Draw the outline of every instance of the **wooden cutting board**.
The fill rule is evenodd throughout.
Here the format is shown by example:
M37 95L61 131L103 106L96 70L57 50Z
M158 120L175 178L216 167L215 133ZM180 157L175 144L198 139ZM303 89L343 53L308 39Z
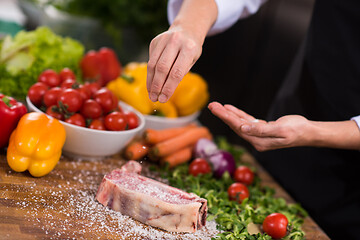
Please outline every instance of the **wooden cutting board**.
M54 170L49 174L40 178L34 178L28 173L17 173L11 170L6 161L5 153L3 151L0 155L0 233L1 239L210 239L217 234L216 226L214 222L207 223L207 227L194 234L179 234L171 233L147 226L130 218L113 211L103 206L95 200L96 191L104 175L124 164L124 160L119 156L115 156L98 161L82 161L62 157ZM244 160L256 165L264 184L275 188L279 197L284 197L287 201L292 202L292 200L254 160L250 155L244 155ZM307 239L329 239L310 217L307 217L303 226ZM144 175L152 174L145 171ZM157 177L153 175L149 177Z

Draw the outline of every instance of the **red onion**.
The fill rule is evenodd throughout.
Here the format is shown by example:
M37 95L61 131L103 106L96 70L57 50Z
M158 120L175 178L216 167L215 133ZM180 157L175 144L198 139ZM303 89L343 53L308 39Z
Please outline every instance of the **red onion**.
M221 150L219 150L214 154L208 157L207 159L212 165L213 172L216 178L221 178L223 174L227 171L230 175L234 175L233 174L236 169L236 165L235 161L233 157L229 152Z
M205 138L202 138L198 140L194 147L194 157L197 158L204 158L206 159L220 150L218 149L217 145L214 142L210 140Z

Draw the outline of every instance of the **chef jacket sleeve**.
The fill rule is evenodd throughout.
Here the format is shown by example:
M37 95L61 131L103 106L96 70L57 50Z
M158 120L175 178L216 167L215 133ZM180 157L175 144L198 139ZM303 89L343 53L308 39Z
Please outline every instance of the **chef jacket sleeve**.
M358 116L352 117L351 120L354 120L359 128L360 130L360 115Z
M265 3L268 0L215 0L218 8L218 13L217 20L209 31L208 36L217 34L226 30L234 24L240 19L245 18L257 12L261 5ZM173 22L180 9L183 0L168 0L168 6L167 10L168 14L168 20L170 24Z

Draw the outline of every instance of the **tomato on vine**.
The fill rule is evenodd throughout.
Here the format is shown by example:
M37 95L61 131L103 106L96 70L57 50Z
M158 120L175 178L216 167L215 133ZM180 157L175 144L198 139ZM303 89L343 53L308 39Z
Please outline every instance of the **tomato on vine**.
M112 112L105 117L104 123L107 130L116 131L121 131L126 129L127 124L126 119L124 114L119 112Z
M59 86L61 82L59 77L57 73L53 70L51 69L47 69L40 74L38 78L38 82L41 82L45 84L50 87L52 87Z
M85 127L86 123L84 118L81 114L77 113L75 114L74 114L65 120L66 123L67 121L67 123L83 127Z
M67 112L75 112L79 111L83 103L83 100L79 92L74 89L66 89L60 93L58 97L58 103L61 108L61 104L65 106Z
M129 129L133 129L137 127L138 127L139 123L139 122L138 118L134 112L124 112L125 117L127 122L128 128Z

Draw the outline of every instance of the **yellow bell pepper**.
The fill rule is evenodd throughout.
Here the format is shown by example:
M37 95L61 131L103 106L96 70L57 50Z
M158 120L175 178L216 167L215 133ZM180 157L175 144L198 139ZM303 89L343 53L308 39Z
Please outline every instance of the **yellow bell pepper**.
M178 116L184 116L192 114L204 107L204 105L208 102L209 98L209 94L207 84L205 80L198 74L189 72L184 77L179 84L175 91L173 95L169 100L174 104L178 112Z
M151 114L152 108L148 102L148 96L146 86L144 86L135 78L129 75L122 75L122 76L108 83L107 88L114 93L117 97L119 99L130 105L136 109L140 112L144 114Z
M173 103L169 102L169 101L165 103L155 102L155 103L150 100L148 100L152 103L150 103L152 106L152 113L151 115L161 116L170 118L174 118L178 117L176 108L175 107Z
M21 172L28 170L33 177L40 177L45 175L52 171L60 159L62 148L65 142L66 134L64 127L57 119L49 118L44 113L32 112L24 115L20 120L16 128L11 135L7 152L7 161L12 170L17 172Z

